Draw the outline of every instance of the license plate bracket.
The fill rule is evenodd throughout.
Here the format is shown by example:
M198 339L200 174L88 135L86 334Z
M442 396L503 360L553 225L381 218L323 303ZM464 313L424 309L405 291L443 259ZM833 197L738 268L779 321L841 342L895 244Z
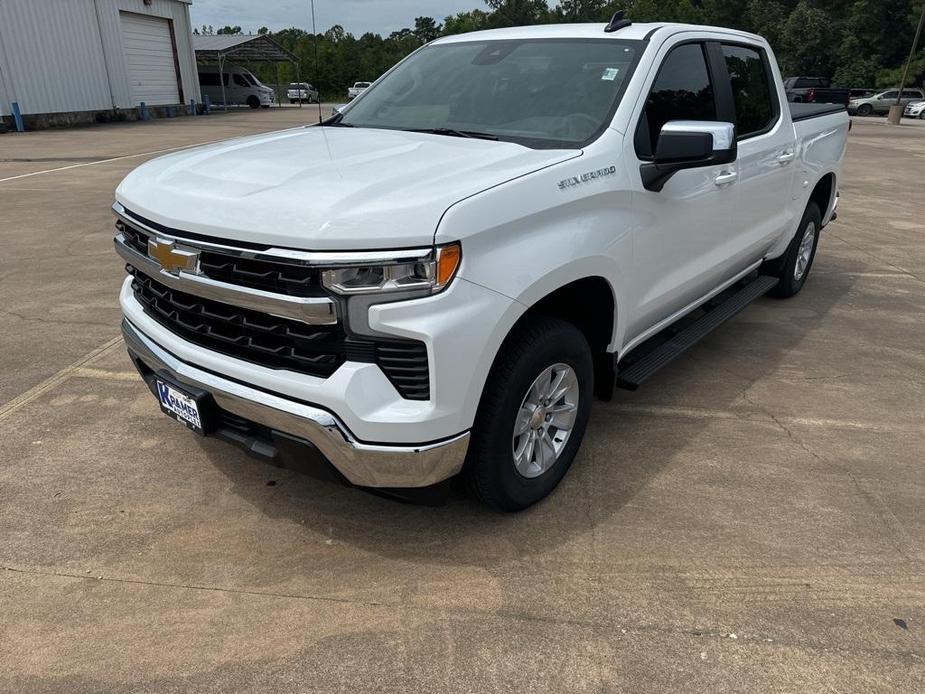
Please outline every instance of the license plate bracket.
M158 375L154 379L154 390L162 412L194 432L203 436L208 435L212 428L212 421L214 417L214 403L211 396L208 392L177 384L174 380Z

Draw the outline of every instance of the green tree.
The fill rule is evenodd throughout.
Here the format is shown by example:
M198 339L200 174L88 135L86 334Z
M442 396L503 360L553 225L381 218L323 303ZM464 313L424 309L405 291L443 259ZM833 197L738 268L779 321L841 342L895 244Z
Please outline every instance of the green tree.
M229 26L227 25L219 29L215 32L220 35L239 35L243 34L243 29L239 26Z
M452 35L471 32L481 30L488 27L489 13L478 9L467 12L460 12L455 15L449 16L444 19L443 28L443 35Z
M545 0L484 0L491 11L488 23L493 27L507 27L542 23L550 19L549 9Z
M421 44L427 43L434 40L440 36L442 31L442 27L436 23L435 19L431 17L417 17L415 20L415 26L413 32L415 36Z
M817 75L830 76L834 72L835 57L831 49L831 38L828 33L831 27L829 16L823 11L812 6L808 0L801 0L787 18L780 40L781 57L779 56L780 67L785 74L800 75Z

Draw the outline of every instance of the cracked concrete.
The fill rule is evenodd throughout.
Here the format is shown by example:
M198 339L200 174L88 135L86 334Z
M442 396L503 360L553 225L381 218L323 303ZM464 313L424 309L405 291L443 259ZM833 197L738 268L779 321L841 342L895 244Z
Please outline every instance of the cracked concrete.
M887 128L878 120L858 121L851 135L839 221L824 232L814 272L803 294L789 301L760 300L637 391L596 405L583 450L566 480L549 500L520 515L496 516L456 493L442 509L403 505L264 465L217 441L197 439L161 415L116 341L122 265L111 250L110 198L117 181L146 157L112 158L295 125L312 113L286 109L0 137L0 233L5 243L0 265L0 686L2 692L389 692L925 691L925 304L919 270L925 262L918 188L925 154L925 128ZM71 160L80 168L39 173Z

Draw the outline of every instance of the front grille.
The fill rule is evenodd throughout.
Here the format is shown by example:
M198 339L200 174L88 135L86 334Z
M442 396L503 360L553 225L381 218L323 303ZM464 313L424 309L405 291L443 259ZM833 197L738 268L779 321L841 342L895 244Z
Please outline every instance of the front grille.
M213 280L288 296L313 297L326 296L321 284L320 269L313 267L280 261L248 258L215 250L202 248L199 255L199 272ZM126 245L147 257L147 235L120 220L118 227L125 239Z
M148 252L147 241L149 237L139 231L119 221L116 225L118 230L122 233L126 243L131 248L147 257Z
M129 267L133 277L132 286L135 296L148 315L169 330L192 343L229 356L271 368L286 369L323 378L329 377L345 361L376 363L401 395L410 400L427 400L430 396L426 346L416 341L389 340L383 341L359 340L348 337L340 325L330 326L311 325L198 297L170 288Z
M200 272L214 280L280 294L303 297L324 296L320 280L320 272L315 268L270 261L236 257L204 250L200 252Z

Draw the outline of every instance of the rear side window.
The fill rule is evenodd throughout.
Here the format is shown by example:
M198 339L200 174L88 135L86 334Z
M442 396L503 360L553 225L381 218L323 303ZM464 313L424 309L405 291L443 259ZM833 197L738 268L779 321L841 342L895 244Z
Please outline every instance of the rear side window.
M768 72L762 53L755 49L739 46L723 45L722 49L731 83L736 114L736 123L739 140L767 131L776 119L776 98L772 93Z
M717 116L714 92L702 44L684 44L673 49L664 60L647 99L636 140L637 153L641 156L653 156L662 126L669 121L680 120L715 121Z

